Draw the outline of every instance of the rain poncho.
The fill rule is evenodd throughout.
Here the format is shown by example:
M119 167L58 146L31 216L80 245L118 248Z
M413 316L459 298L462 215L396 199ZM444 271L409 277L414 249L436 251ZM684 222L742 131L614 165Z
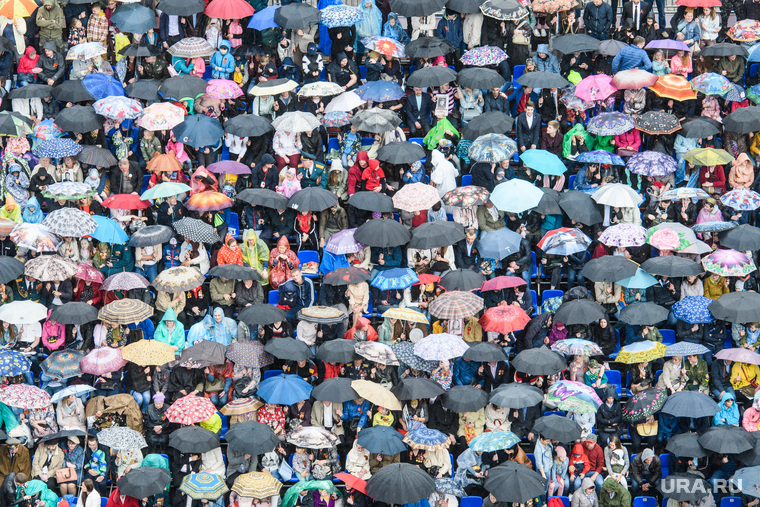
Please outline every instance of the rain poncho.
M395 12L389 12L388 20L383 27L383 36L396 40L402 43L406 43L409 41L409 37L399 23L398 16ZM395 24L390 24L392 19Z
M733 394L729 392L724 392L719 403L720 410L713 418L713 426L726 425L738 426L740 419L739 411ZM726 407L726 400L730 400L733 402L729 408Z
M185 344L184 325L177 320L176 314L173 308L168 308L164 314L155 331L154 336L155 340L169 345L173 347L177 347L176 354L180 354L184 348ZM170 334L166 321L176 321L172 332Z
M35 197L31 197L27 202L26 206L22 214L23 221L26 223L42 223L44 216L40 208L39 203Z
M434 168L431 174L431 182L435 183L438 193L442 197L448 192L457 188L456 179L458 172L454 165L449 161L445 157L440 151L433 149L431 156L431 162Z
M32 496L39 494L39 500L43 501L46 506L53 506L57 505L58 499L59 497L53 492L49 490L45 482L35 479L26 482L23 492L25 495ZM16 493L18 494L21 490Z
M361 41L365 38L371 36L380 36L382 28L382 13L376 5L375 0L363 0L359 8L363 15L363 20L356 24L356 48L357 52L364 53L364 47Z
M19 207L23 209L26 205L28 197L27 191L30 183L29 178L22 169L20 165L15 164L11 164L8 169L8 173L5 181L6 189L14 198Z
M244 234L241 247L243 258L245 264L259 272L262 277L261 284L268 284L267 269L269 254L269 249L265 242L257 237L255 229L247 229Z
M234 264L243 265L244 260L240 246L236 242L234 237L229 234L227 234L225 238L225 243L220 249L217 256L217 263L220 265L227 265ZM227 246L232 242L232 246Z
M296 503L297 498L302 491L307 490L325 490L331 494L334 493L340 494L331 481L325 480L313 480L309 481L301 481L287 489L282 501L282 507L293 507Z
M443 139L447 132L454 134L458 138L459 136L458 131L447 118L441 118L436 124L428 133L423 140L424 145L430 150L435 149L438 145L442 138Z
M595 150L595 138L585 130L582 124L578 123L565 134L563 140L563 157L567 158L571 156L572 152L572 140L574 136L579 136L583 137L585 144L589 151Z
M206 316L201 323L205 332L205 336L200 337L203 339L214 341L223 345L227 346L231 344L233 339L237 337L238 330L237 325L233 319L224 316L223 310L219 307L214 309L213 313ZM188 342L193 343L198 337L193 337L193 332L198 324L192 327L188 336ZM215 318L218 314L222 314L221 322L217 323Z
M22 217L21 208L17 204L15 198L10 194L6 194L5 200L5 204L0 210L0 218L8 219L18 223L22 223Z

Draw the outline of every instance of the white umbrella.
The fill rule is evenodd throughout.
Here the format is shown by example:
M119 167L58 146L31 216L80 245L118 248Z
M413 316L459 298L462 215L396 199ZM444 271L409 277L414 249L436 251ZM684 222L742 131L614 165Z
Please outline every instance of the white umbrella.
M310 83L303 86L298 92L298 96L305 97L321 97L339 95L343 93L342 87L333 82L327 82L317 81L319 82Z
M101 42L87 42L85 43L77 44L69 49L66 56L66 60L70 60L83 59L87 60L99 55L107 54L107 49Z
M490 199L500 211L515 213L520 213L537 206L545 194L538 188L526 181L515 178L514 179L498 184L491 195Z
M349 112L366 103L365 101L352 91L345 92L333 99L325 108L325 113L328 113L338 111Z
M31 301L16 301L6 304L0 307L0 321L8 322L15 325L31 324L46 319L48 310L44 305Z
M637 207L643 199L638 193L629 186L617 183L609 183L604 185L591 195L591 196L597 203L617 207L625 207L623 208Z
M316 116L310 113L300 112L289 112L277 118L272 122L272 126L278 131L294 133L306 132L310 132L320 127L321 123Z

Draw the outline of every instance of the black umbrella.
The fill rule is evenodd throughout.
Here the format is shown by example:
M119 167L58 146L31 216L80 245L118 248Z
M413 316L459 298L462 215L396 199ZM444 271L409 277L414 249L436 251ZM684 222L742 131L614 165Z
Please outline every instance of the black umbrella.
M268 353L279 359L286 360L299 361L308 360L313 354L307 345L302 341L290 338L274 338L265 345L264 350Z
M181 100L189 98L194 99L205 93L207 84L202 78L196 76L186 75L179 75L167 79L158 87L158 93L165 99Z
M358 434L357 443L372 453L381 454L390 456L395 455L406 450L406 446L400 433L396 430L388 426L377 425L371 427L362 429Z
M240 422L230 427L229 431L225 434L225 438L232 450L245 454L256 455L264 454L273 450L281 443L268 425L263 424L250 420L248 421Z
M708 307L710 311L716 319L735 323L760 322L760 294L750 291L741 291L728 293L721 296Z
M407 463L395 463L385 466L371 476L366 485L366 493L376 501L391 504L398 504L415 503L430 496L436 489L435 482L429 474L417 466Z
M524 73L517 81L522 87L539 88L563 88L572 84L559 74L551 72L541 71Z
M156 27L156 18L155 13L152 8L148 8L138 3L125 4L121 3L116 10L110 17L110 22L118 28L121 32L125 32L137 34L145 34L151 29Z
M551 188L542 188L539 189L545 194L541 199L535 209L539 213L543 215L562 215L562 210L559 204L561 194L557 191Z
M446 3L446 0L390 0L390 7L392 11L407 17L424 16L428 16L442 10Z
M157 102L161 100L161 96L157 93L161 83L160 81L149 79L141 79L126 86L125 91L126 96L132 98L145 100L151 102Z
M718 404L708 395L695 391L679 391L671 395L662 408L662 412L677 417L696 418L707 417L711 417L720 411Z
M224 126L226 133L241 137L256 137L261 136L273 131L271 122L262 116L247 114L242 114L234 117L227 121Z
M700 458L706 456L707 454L698 441L698 435L695 433L682 433L671 437L668 441L665 449L671 453L678 457Z
M485 281L485 279L482 274L468 269L459 269L450 271L440 279L439 285L443 287L448 291L470 291L478 289L482 286Z
M91 101L95 100L94 96L87 91L83 85L81 80L65 80L61 84L54 87L52 91L53 97L63 103L71 102L73 103Z
M49 434L41 437L38 443L62 439L66 439L71 436L83 437L87 434L82 430L76 429L68 429L66 430L61 430L55 433ZM7 438L7 435L3 432L2 436L0 436L0 440L3 440Z
M259 56L268 55L269 53L266 49L260 46L252 44L248 44L244 45L241 45L235 48L234 48L232 52L234 56Z
M220 277L232 280L247 280L260 281L262 278L258 271L249 267L236 264L225 264L223 265L218 265L212 268L209 272L210 276Z
M483 135L491 133L505 134L511 131L514 124L514 118L500 111L493 111L479 115L474 118L466 125L462 131L462 137L473 141Z
M710 136L719 135L722 131L722 124L719 122L711 118L703 116L697 116L686 120L681 124L682 129L678 134L686 138L706 138Z
M567 365L565 358L561 355L551 350L544 345L539 348L526 349L519 353L512 362L514 369L520 372L530 375L553 375L565 369Z
M129 246L134 247L141 247L159 245L167 242L175 235L171 228L161 225L150 225L142 228L134 232L130 238Z
M0 37L0 51L7 52L12 51L16 49L16 44L12 41L7 38L3 37ZM83 2L76 2L79 3L90 3L87 1Z
M220 343L208 340L202 340L197 343L183 350L179 360L179 365L189 368L203 368L216 365L224 365L226 361L225 355L226 351L225 346Z
M359 398L360 397L351 386L351 379L339 377L335 377L326 380L314 387L311 393L315 400L325 401L329 401L337 403L341 403ZM328 342L320 348L320 350L328 344L336 342L348 342L353 352L353 340L348 340L336 339ZM320 351L317 351L317 357L320 358Z
M96 146L84 146L82 150L77 156L78 161L91 166L106 168L117 165L118 162L114 155L107 149Z
M745 134L757 131L757 127L760 122L760 107L756 106L750 106L735 110L724 118L724 129L727 131L734 132L740 134Z
M603 221L603 217L596 202L587 194L583 192L572 190L561 193L558 205L570 219L585 225L594 225Z
M53 87L45 84L30 84L20 88L16 88L10 91L7 98L12 99L19 99L42 98L47 97L52 95Z
M678 502L687 502L695 504L709 494L710 490L710 484L698 475L688 473L674 474L661 479L657 489L668 498Z
M436 221L424 223L417 227L414 231L408 245L409 248L421 249L425 249L449 246L465 239L464 227L462 225L452 221Z
M8 256L0 256L0 283L7 284L16 279L24 275L24 264L16 258Z
M443 406L449 410L458 413L475 412L485 407L488 402L488 395L483 390L471 385L459 385L451 388L443 395L442 400Z
M261 206L273 209L286 209L288 204L288 199L283 195L271 190L262 188L248 188L236 195L237 199L252 205L255 206Z
M622 256L616 256L609 255L588 261L581 272L582 276L594 282L604 282L602 281L614 282L634 276L638 267L636 263Z
M494 343L488 342L477 342L469 347L462 357L468 360L478 362L495 362L508 360L508 356L504 351L502 347Z
M130 44L120 49L119 54L129 57L148 57L157 56L162 53L158 47L151 44L137 43L139 44Z
M169 436L169 446L185 454L192 453L194 454L207 452L220 446L219 437L212 431L196 426L184 426L171 432ZM229 442L229 436L225 437Z
M659 256L648 259L641 265L641 269L653 275L672 277L699 276L703 271L701 264L690 259L676 256Z
M425 151L420 144L408 142L393 142L384 146L378 150L377 159L381 161L389 163L393 165L411 164L420 160L426 156Z
M176 232L180 235L193 241L212 244L222 241L215 229L209 224L198 219L186 217L177 221L172 224Z
M274 20L281 28L288 29L304 29L311 25L319 24L321 17L320 11L310 5L298 3L292 3L281 7L275 11Z
M751 432L749 434L755 442L753 448L738 455L736 457L740 462L746 466L756 466L760 465L760 441L757 434L758 432Z
M338 204L338 197L332 192L318 186L316 187L308 187L298 191L291 197L288 203L288 207L300 212L310 211L313 212L321 212Z
M452 82L457 79L457 73L453 70L447 67L435 66L429 66L414 71L407 80L407 85L413 87L438 87L444 84Z
M405 52L408 58L433 58L454 52L456 49L452 43L445 39L437 37L420 36L415 40L411 41L405 45Z
M581 438L581 426L576 422L568 418L557 415L551 415L538 418L535 422L532 431L544 438L548 438L552 440L556 440L562 443L569 443Z
M748 224L743 224L733 229L719 233L719 240L722 247L730 248L739 251L757 250L760 249L760 229Z
M497 406L505 408L518 409L530 407L534 406L543 401L543 392L538 388L531 385L515 383L501 385L492 391L489 397L489 402Z
M392 213L395 209L392 198L385 194L379 192L363 191L359 191L350 196L347 202L349 205L361 210L383 213Z
M0 112L0 135L3 135L13 137L25 137L32 129L32 122L26 117L17 112L11 111Z
M354 239L360 243L368 246L384 248L403 245L409 242L411 235L407 229L397 221L390 219L373 219L366 222L358 228L354 233Z
M355 349L353 340L335 339L323 343L317 350L316 357L324 362L340 364L343 363L349 363L355 359Z
M355 114L350 122L360 131L376 134L381 134L396 129L400 124L400 120L395 114L391 113L391 115L383 114L376 110L363 110Z
M748 51L743 46L732 43L725 42L721 43L718 43L703 49L700 53L706 57L710 56L715 57L720 57L734 55L746 57L748 56Z
M369 281L371 278L370 273L364 269L351 266L348 267L340 268L330 272L324 277L323 282L324 284L338 286L359 283Z
M251 326L260 325L268 325L284 321L286 318L286 312L283 310L273 305L267 304L252 304L241 311L238 317L238 319Z
M578 299L564 302L555 313L553 322L561 322L567 326L578 325L587 325L597 321L603 318L607 318L607 314L604 307L594 301L583 299Z
M154 495L161 494L166 488L167 484L172 480L169 471L163 468L157 467L140 467L131 470L120 478L118 482L118 486L120 494L137 498L145 498Z
M98 309L91 305L79 302L69 302L62 305L55 306L49 316L50 320L66 325L81 325L98 320Z
M391 390L398 400L405 401L405 400L428 399L437 397L445 392L443 388L434 380L423 378L405 378Z
M627 47L627 44L621 41L610 39L600 42L599 55L614 56L618 54L622 48Z
M528 16L529 12L518 0L487 0L478 7L484 16L502 21L518 21L523 18Z
M520 504L525 503L534 498L539 497L545 493L547 480L540 475L536 471L521 463L508 461L489 470L483 486L500 502Z
M620 311L619 320L631 325L654 325L667 319L670 310L652 302L635 302L626 306Z
M62 109L56 116L54 123L63 130L79 133L89 132L101 128L105 120L103 116L97 114L92 106L81 106L78 105Z
M467 88L474 89L485 89L500 88L505 84L506 80L496 71L492 69L475 67L477 68L469 68L461 70L458 74L457 79L458 84Z
M446 9L457 12L462 14L466 14L479 13L480 11L479 7L483 4L483 0L448 0L446 5Z
M591 36L583 34L569 34L557 38L552 41L552 47L561 53L566 55L574 53L585 52L598 51L600 47L600 41L597 39Z
M203 12L205 8L205 0L161 0L157 7L158 10L169 15L186 16Z
M748 451L754 447L755 441L749 433L741 427L725 425L709 427L697 440L705 450L721 454L739 454Z

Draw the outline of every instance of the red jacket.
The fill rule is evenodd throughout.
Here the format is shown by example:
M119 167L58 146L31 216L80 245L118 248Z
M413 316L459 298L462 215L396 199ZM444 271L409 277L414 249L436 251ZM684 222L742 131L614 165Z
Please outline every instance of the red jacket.
M120 491L118 487L116 487L109 497L107 502L106 507L139 507L139 503L138 499L129 496L125 496L122 503Z

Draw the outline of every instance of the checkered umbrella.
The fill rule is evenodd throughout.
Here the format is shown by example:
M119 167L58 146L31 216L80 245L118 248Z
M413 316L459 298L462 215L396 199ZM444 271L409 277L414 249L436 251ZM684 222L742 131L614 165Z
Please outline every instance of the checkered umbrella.
M441 319L447 320L467 318L476 314L483 309L484 303L482 298L469 292L455 291L451 291L443 294L434 299L430 304L428 308L430 314Z

